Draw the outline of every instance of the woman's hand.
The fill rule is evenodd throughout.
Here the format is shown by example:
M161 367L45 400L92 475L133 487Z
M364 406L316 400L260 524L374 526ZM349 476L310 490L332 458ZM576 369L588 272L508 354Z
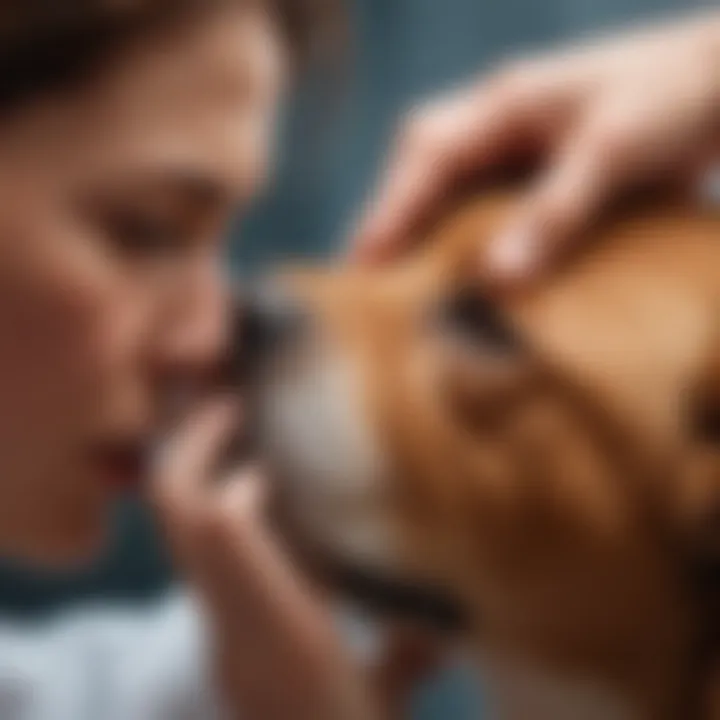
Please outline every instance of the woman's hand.
M517 152L534 154L546 162L519 213L489 247L489 254L482 258L500 282L526 281L581 236L583 229L599 215L606 204L629 187L651 181L691 183L718 148L720 137L720 15L716 14L685 23L664 26L545 58L522 62L475 86L412 113L402 128L386 179L355 239L355 257L368 262L392 258L414 241L414 232L440 208L440 203L461 183L486 168L508 161Z
M395 667L372 677L352 664L334 630L331 612L320 595L286 558L262 518L262 483L253 472L241 472L236 476L218 480L214 465L234 426L233 405L218 400L196 413L174 437L160 457L153 496L176 563L195 590L208 617L218 683L233 717L286 720L369 720L394 716L400 695L406 696L412 681Z

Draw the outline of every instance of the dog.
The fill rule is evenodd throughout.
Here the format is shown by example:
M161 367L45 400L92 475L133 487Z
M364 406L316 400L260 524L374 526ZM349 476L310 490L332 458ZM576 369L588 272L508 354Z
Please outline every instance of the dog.
M635 202L613 212L589 234L587 249L568 259L554 276L523 293L497 293L477 279L483 238L490 238L512 214L522 188L486 189L446 214L407 257L385 268L291 268L267 280L245 301L239 324L243 350L238 360L249 392L255 438L276 482L277 518L293 543L322 566L328 579L382 615L431 623L469 646L486 675L497 717L524 720L709 720L720 717L720 221L716 208L698 208L687 201Z

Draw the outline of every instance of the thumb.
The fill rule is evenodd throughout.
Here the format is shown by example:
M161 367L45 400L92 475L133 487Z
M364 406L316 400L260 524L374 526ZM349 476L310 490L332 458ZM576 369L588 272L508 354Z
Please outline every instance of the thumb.
M613 139L590 128L583 128L565 145L552 165L541 177L526 199L522 203L512 224L490 243L482 260L483 269L490 274L490 281L502 284L525 283L543 272L565 252L582 240L582 236L629 177L632 166L631 143L623 138Z
M233 526L240 527L243 523L263 521L268 502L268 488L259 468L251 466L238 470L220 483L217 488L218 496L217 500L221 511Z
M154 460L154 477L150 493L150 498L155 508L173 524L198 515L207 503L208 490L214 485L213 466L222 448L236 425L237 409L233 401L225 398L213 398L195 412L159 447Z

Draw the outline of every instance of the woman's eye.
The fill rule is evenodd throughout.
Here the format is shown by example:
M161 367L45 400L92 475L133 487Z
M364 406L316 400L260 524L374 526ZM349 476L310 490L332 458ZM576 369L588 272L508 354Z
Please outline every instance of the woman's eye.
M188 245L186 232L177 223L166 218L160 218L148 212L133 210L115 210L105 214L103 223L106 234L119 251L140 258L146 256L150 258L177 254L182 252Z

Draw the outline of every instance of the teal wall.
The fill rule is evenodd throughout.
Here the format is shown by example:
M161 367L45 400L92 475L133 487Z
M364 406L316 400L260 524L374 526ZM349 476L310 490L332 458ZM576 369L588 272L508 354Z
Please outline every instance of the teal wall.
M248 232L238 257L247 265L255 266L287 253L323 254L333 249L374 181L399 114L420 98L491 69L516 50L543 47L570 37L702 5L698 0L357 0L354 5L358 29L356 75L352 80L342 117L328 127L319 121L316 107L304 108L291 125L283 164L274 193L246 227Z

